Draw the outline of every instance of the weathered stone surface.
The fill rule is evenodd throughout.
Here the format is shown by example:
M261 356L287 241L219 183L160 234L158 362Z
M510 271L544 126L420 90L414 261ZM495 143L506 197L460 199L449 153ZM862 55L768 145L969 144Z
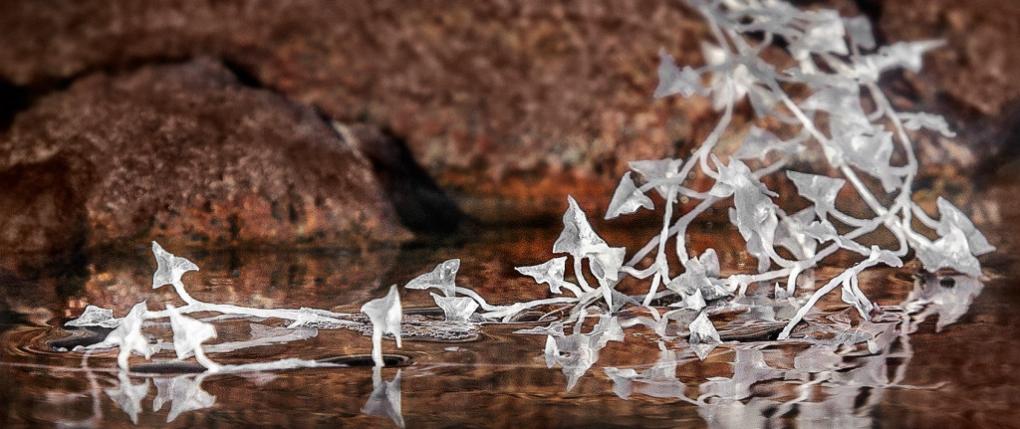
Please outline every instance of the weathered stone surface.
M652 101L658 48L664 47L685 63L701 63L699 45L708 35L699 17L677 0L525 2L423 1L338 2L319 0L190 3L86 0L12 3L0 17L0 25L8 36L0 47L0 78L18 87L46 87L92 71L202 55L218 56L256 81L295 100L313 105L340 122L364 122L388 129L405 140L413 156L471 215L513 218L539 213L552 214L562 209L565 193L575 194L580 201L606 201L628 160L684 155L712 127L715 117L703 100ZM1018 84L1007 78L1020 57L1012 42L1020 16L1015 5L989 0L971 2L915 1L856 2L835 0L809 3L808 7L837 5L846 14L871 13L885 42L945 36L950 44L932 55L922 76L906 75L921 95L908 91L905 109L924 108L946 113L964 138L964 146L943 142L922 146L933 159L955 153L953 168L974 167L971 158L993 152L970 154L971 126L984 127L1017 97ZM943 95L956 102L944 107Z
M242 86L229 71L208 59L177 65L148 66L130 73L114 75L97 74L77 80L67 89L39 99L27 110L20 113L0 138L0 212L4 213L0 249L52 251L81 244L91 247L156 239L168 245L302 245L351 247L409 237L372 173L370 164L356 149L343 141L312 109L295 104L273 93Z

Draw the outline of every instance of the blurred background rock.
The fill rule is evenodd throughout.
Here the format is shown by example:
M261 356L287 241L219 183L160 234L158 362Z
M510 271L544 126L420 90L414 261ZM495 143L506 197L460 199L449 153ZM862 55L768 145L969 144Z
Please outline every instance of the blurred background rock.
M455 230L463 225L556 222L570 193L589 210L603 210L628 160L685 156L714 126L715 116L705 100L652 99L660 46L685 63L701 63L700 43L707 38L703 22L680 1L401 1L341 2L322 0L270 1L135 1L51 0L3 2L0 14L0 254L51 254L160 240L171 246L220 247L362 247ZM1020 3L1003 0L859 0L798 2L805 7L836 7L845 15L866 14L873 22L879 43L944 37L948 45L927 56L923 72L886 74L884 82L899 109L940 112L960 134L956 142L925 135L916 144L925 164L917 187L953 197L965 194L1016 169L1020 81L1013 76L1020 67ZM738 114L746 124L752 113L745 107Z

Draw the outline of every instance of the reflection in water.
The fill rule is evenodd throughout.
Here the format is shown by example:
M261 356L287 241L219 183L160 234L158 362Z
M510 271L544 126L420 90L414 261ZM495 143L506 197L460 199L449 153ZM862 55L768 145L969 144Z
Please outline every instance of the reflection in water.
M387 417L391 420L399 427L403 428L405 425L401 410L401 392L400 388L401 376L401 371L398 369L395 377L390 382L383 381L381 372L382 368L376 365L373 369L372 382L373 380L373 390L368 400L360 411L366 415Z
M465 325L474 330L471 336L454 337L423 331L420 339L405 338L404 352L415 362L384 380L382 370L323 368L295 369L273 374L247 361L297 358L318 359L368 354L368 342L359 331L306 328L286 329L271 321L247 318L203 318L216 323L221 339L205 349L235 371L230 374L181 374L190 368L146 366L156 375L115 371L115 351L56 353L47 344L68 334L64 329L46 328L64 321L41 317L0 328L0 376L27 387L25 395L0 388L17 414L5 421L100 427L115 426L115 420L146 426L166 422L302 425L327 424L386 425L435 426L450 422L474 425L523 419L551 426L609 423L671 426L694 419L714 427L815 426L868 427L893 390L920 392L936 385L907 386L907 368L915 358L910 338L927 318L939 330L961 319L984 286L978 280L963 276L923 277L910 288L890 270L866 283L884 289L867 292L883 305L884 314L868 322L834 297L808 316L791 341L770 341L797 305L789 298L753 289L748 295L710 309L723 342L701 362L684 339L692 314L676 313L672 318L642 311L584 316L570 324ZM343 312L364 299L364 289L349 285L301 288L302 278L321 276L304 268L294 270L297 284L273 283L269 287L233 280L230 271L203 270L195 295L260 307L285 303L321 307L325 296ZM17 290L3 298L20 313L79 315L87 302L125 310L135 300L150 293L140 272L99 271L85 283L91 286L78 297L51 297L42 305ZM465 278L496 290L513 289L514 295L535 291L534 285L515 281L511 270L483 262L485 274L463 273ZM426 294L408 294L409 312L404 321L431 330L430 320L442 321L443 315L412 308L435 305ZM373 283L402 282L424 264L415 262ZM63 398L56 408L42 415L32 398ZM172 355L172 343L149 341L158 359ZM154 337L166 337L169 328L155 321L149 328ZM507 251L496 248L493 255L478 256L482 261L503 259ZM615 341L621 328L636 331L623 342ZM239 273L264 276L245 262ZM921 379L921 383L944 381L945 374ZM332 265L322 263L317 270L333 273ZM414 380L401 391L401 378ZM546 358L558 369L546 370ZM448 342L470 340L453 348Z
M201 388L207 374L203 373L198 375L184 375L154 380L157 388L157 395L152 404L153 411L159 411L166 402L170 401L170 409L166 421L171 422L181 414L187 412L212 407L217 398Z

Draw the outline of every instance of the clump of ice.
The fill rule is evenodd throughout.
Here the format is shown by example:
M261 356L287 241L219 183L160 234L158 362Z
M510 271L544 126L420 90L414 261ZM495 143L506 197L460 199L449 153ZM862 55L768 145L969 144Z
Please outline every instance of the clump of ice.
M386 296L372 300L362 306L361 311L370 318L373 327L372 340L372 355L375 366L381 367L385 365L382 353L382 338L384 334L390 334L394 337L397 347L401 347L401 322L403 314L396 285L392 285Z

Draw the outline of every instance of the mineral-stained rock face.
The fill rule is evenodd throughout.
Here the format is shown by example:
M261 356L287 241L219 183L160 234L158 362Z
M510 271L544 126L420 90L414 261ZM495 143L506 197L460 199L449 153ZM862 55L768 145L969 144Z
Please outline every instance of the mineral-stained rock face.
M665 48L684 64L701 64L700 43L711 38L702 20L681 1L448 1L444 0L344 2L331 0L179 2L115 0L59 0L50 2L15 2L5 6L0 21L6 37L0 47L0 83L16 88L47 88L97 70L119 69L153 61L180 60L202 55L218 57L256 82L294 100L314 106L340 122L363 122L385 128L405 140L414 159L474 217L498 214L510 219L533 214L557 215L564 208L565 194L572 193L581 201L605 203L628 160L684 156L712 129L716 116L702 99L652 101L658 48ZM866 1L833 0L813 3L810 7L838 6L846 15L861 13L861 4L872 9L874 25L884 42L947 37L950 42L927 58L922 76L907 79L923 89L905 95L925 100L896 104L903 110L929 109L946 114L965 142L963 149L949 144L919 144L922 159L941 161L946 153L959 153L955 160L992 154L967 152L972 135L958 116L961 111L992 117L1018 97L1016 80L1009 78L1019 59L1013 41L1020 11L1008 1ZM954 168L973 167L973 162L953 162ZM943 107L945 94L958 103ZM743 107L736 113L743 119L751 115Z
M399 224L392 206L375 180L368 161L354 148L347 144L310 108L299 106L273 93L242 86L230 72L209 59L180 64L152 66L113 76L99 74L76 80L68 89L41 98L17 116L0 138L0 211L9 217L1 220L0 249L51 251L80 243L90 247L155 239L169 243L207 246L297 244L350 247L405 238L409 235Z
M304 0L289 2L257 2L237 1L188 3L85 0L44 5L27 2L10 5L0 17L0 25L8 35L0 48L0 78L21 86L46 85L99 69L116 68L148 61L186 58L196 55L213 55L250 74L254 80L295 100L314 105L336 120L376 124L405 139L415 159L473 215L496 212L507 199L513 200L514 217L524 214L518 209L554 213L561 210L568 192L602 198L610 194L627 161L685 153L697 123L706 135L712 124L697 117L708 112L704 101L652 101L658 48L666 47L683 61L700 62L699 44L708 33L698 17L679 2L639 1L553 2L396 1L348 2Z

